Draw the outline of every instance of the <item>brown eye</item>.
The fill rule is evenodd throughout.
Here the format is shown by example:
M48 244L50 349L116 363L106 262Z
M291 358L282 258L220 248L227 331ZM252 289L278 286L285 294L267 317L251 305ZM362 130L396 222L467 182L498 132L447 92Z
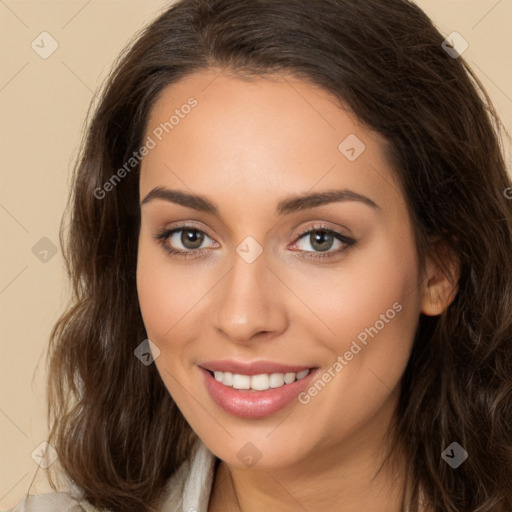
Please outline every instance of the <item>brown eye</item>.
M310 243L313 248L318 251L323 252L331 248L335 240L333 235L325 231L315 231L310 234Z
M326 258L338 256L346 252L357 243L354 239L345 236L333 229L321 226L318 226L303 232L299 234L298 241L295 245L304 253L306 258ZM338 249L331 250L337 243ZM308 244L313 250L307 249Z
M196 229L182 229L181 232L180 242L188 249L198 249L201 245L205 237L204 233L202 233Z
M203 253L203 249L201 247L206 238L212 240L202 231L192 226L182 226L171 229L166 229L154 236L163 247L166 252L173 255L188 257L194 257Z

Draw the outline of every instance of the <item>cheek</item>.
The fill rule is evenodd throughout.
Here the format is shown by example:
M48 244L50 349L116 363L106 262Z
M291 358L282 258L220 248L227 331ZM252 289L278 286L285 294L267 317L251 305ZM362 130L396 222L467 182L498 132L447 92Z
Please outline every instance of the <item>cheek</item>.
M174 276L170 271L171 267L166 260L165 252L154 244L146 240L139 240L137 271L137 290L140 308L147 333L149 338L161 342L176 321L175 319L179 312L179 299L173 290L183 290L177 281L179 273L175 271Z
M137 289L139 304L146 329L149 338L154 337L156 333L160 331L165 318L165 301L163 300L163 285L162 276L157 265L155 265L155 258L151 251L147 250L146 244L139 242L138 258L137 263Z
M417 284L417 263L412 244L404 243L397 245L384 241L372 243L372 251L362 250L358 256L355 251L349 264L336 270L328 279L324 279L325 293L310 305L319 312L324 324L328 326L331 334L319 323L317 338L332 355L325 363L319 378L306 392L302 399L304 404L309 401L311 419L326 430L332 424L338 424L346 435L363 424L379 411L399 384L408 361L419 316L419 296ZM314 413L318 407L331 413L323 416Z
M417 260L412 238L399 238L399 244L396 238L384 237L372 241L371 247L353 251L343 264L327 273L320 268L296 285L308 290L308 306L312 311L317 312L322 322L316 322L317 337L332 354L332 363L341 355L349 363L342 369L352 383L357 382L364 386L377 379L370 369L378 375L385 374L383 380L393 387L401 376L408 360L418 321L420 308L420 296L417 277ZM315 282L315 288L310 287Z
M333 348L343 348L345 342L354 338L363 329L374 325L377 320L391 308L389 315L393 317L391 324L400 325L401 330L405 324L415 323L415 318L419 313L419 290L417 276L418 265L412 238L383 237L372 239L368 246L356 248L338 265L328 270L320 266L311 268L308 272L293 272L294 286L299 290L304 290L308 307L315 312L332 334ZM400 314L396 314L392 307L397 301L403 308Z
M202 324L196 320L198 313L204 305L204 300L213 284L217 274L210 272L207 276L208 270L198 270L196 266L186 263L181 264L171 260L164 249L159 247L147 239L139 241L137 268L137 290L140 309L148 337L158 345L163 355L187 350L188 340L198 338Z
M182 362L186 349L186 336L183 330L187 325L183 320L186 315L189 301L183 294L186 289L179 278L183 279L183 273L179 271L179 267L174 268L170 265L165 252L154 244L144 240L139 242L137 269L137 289L139 304L147 336L160 349L160 354L155 360L155 364L166 387L175 400L183 399L183 383L187 379Z
M344 368L345 378L350 379L351 396L361 398L372 389L375 397L385 397L398 383L402 376L409 358L419 317L420 305L420 296L417 275L418 264L412 239L403 238L401 244L383 239L356 262L344 281L343 286L351 293L340 297L341 306L337 317L331 316L335 331L339 333L337 341L331 348L335 353L343 356L349 363ZM336 300L331 296L332 303Z

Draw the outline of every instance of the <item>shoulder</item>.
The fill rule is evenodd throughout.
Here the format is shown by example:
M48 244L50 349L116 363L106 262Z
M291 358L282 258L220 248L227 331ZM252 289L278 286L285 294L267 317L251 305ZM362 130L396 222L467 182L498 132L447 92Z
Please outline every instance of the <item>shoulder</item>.
M50 492L48 493L33 495L27 494L15 507L4 512L101 512L87 502L78 499L68 492Z
M211 491L215 469L216 458L202 442L199 438L190 455L169 479L165 487L157 508L158 512L177 512L183 510L187 511L206 512ZM32 495L28 494L12 509L2 512L109 512L104 509L98 509L83 499L77 487L73 492L54 492Z

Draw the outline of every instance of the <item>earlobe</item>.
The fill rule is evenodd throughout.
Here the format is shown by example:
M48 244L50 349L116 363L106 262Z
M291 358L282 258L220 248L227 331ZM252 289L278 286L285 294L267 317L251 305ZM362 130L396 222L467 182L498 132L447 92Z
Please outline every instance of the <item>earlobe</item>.
M454 286L437 285L427 286L424 294L422 300L421 312L426 315L431 316L437 316L443 313L450 305L454 300L458 291L458 283Z
M450 305L454 301L459 289L460 266L458 256L452 251L448 252L445 246L443 258L438 251L435 258L428 256L426 260L426 275L424 281L421 300L421 313L430 316L436 316L442 314Z

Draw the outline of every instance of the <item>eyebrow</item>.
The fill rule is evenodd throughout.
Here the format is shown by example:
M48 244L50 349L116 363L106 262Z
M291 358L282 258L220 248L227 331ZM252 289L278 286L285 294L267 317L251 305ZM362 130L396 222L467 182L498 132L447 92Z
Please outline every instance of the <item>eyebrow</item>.
M306 210L321 206L327 204L336 202L355 201L366 205L377 210L381 209L374 201L367 197L347 189L341 189L339 190L332 190L295 196L287 198L279 202L276 208L277 215L283 216L294 212ZM205 197L200 195L187 193L162 187L154 187L145 197L141 202L141 206L155 199L159 199L218 216L220 211L216 205Z

